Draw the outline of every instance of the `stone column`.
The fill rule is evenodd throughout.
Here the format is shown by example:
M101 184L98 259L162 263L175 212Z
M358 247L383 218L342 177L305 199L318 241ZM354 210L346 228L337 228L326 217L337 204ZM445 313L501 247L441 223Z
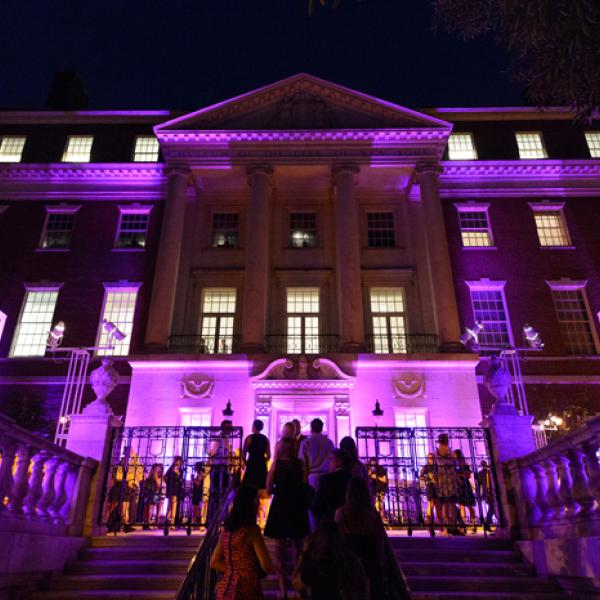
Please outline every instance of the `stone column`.
M334 210L336 253L336 274L341 340L341 351L356 352L364 350L364 319L360 257L360 238L358 210L355 185L359 167L353 164L334 165L332 172L335 190L334 197Z
M446 231L439 191L439 183L438 176L440 169L439 165L426 163L417 165L417 175L420 186L420 197L427 242L428 258L431 285L432 289L437 331L442 349L449 350L454 350L459 348L460 327Z
M247 352L263 352L265 348L265 342L269 288L270 217L272 180L273 170L270 166L261 165L249 167L247 171L250 190L250 200L246 214L247 226L245 244L246 248L244 294L242 317L242 351Z
M184 227L187 184L189 169L180 167L173 167L168 170L168 188L157 259L155 267L153 287L146 334L146 346L148 350L158 352L165 350L171 330L178 274Z

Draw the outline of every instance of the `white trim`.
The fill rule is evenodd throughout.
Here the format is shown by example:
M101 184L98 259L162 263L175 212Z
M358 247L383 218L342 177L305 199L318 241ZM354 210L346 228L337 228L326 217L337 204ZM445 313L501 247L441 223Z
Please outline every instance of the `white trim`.
M152 205L143 205L135 203L131 205L117 205L119 213L119 217L113 244L112 251L130 251L141 252L145 251L148 234L150 214L153 207ZM122 247L118 245L119 237L120 237L123 218L123 215L143 215L147 216L144 247Z
M45 219L41 234L36 251L43 252L66 252L70 251L70 245L63 248L47 248L42 246L46 237L49 218L50 214L62 214L75 215L81 207L81 205L70 205L65 203L61 203L57 205L46 205L45 208L46 212ZM73 223L72 234L75 224L75 220L74 218Z
M144 205L135 203L128 205L117 205L118 210L122 214L150 214L153 207L152 205Z
M482 278L479 280L471 280L465 281L466 285L470 288L480 291L481 290L485 291L486 290L503 291L506 285L506 280L491 280L487 278Z
M573 247L568 224L564 210L565 202L560 202L543 201L539 202L530 202L528 203L534 214L534 222L540 248L560 249ZM557 245L542 244L542 240L540 238L540 233L537 222L535 220L535 213L542 214L546 212L552 212L559 213L559 216L566 239L566 243Z
M483 228L475 229L463 229L460 220L460 213L458 217L459 232L461 237L461 244L463 249L480 249L495 248L495 243L489 213L490 202L480 202L469 201L465 202L456 202L454 205L458 213L476 212L485 213L487 226L486 229L490 244L486 245L465 245L463 237L463 233L472 232L474 233L483 232Z
M553 290L560 291L571 291L583 289L587 286L587 280L573 280L569 278L562 278L559 280L545 280L546 284Z
M537 201L527 202L533 211L563 211L565 204L565 202L553 201L541 201Z
M59 282L49 282L44 281L40 282L23 282L26 291L60 291L65 282L57 283Z
M479 202L472 200L464 202L455 202L454 205L459 212L475 212L488 211L491 204L491 202Z

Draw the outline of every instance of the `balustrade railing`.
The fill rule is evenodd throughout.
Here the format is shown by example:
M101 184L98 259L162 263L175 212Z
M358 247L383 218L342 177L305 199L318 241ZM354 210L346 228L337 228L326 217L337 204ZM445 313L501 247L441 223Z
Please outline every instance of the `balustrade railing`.
M92 477L97 465L95 460L77 455L17 426L13 420L0 414L0 515L17 517L33 523L53 525L64 534L79 535L81 531Z
M369 352L377 354L397 353L402 354L425 353L435 353L439 352L439 343L437 335L433 334L372 334L367 337L367 347Z
M313 355L339 352L340 348L340 336L335 334L296 335L270 334L265 337L267 352L274 354L291 355Z
M600 416L590 420L580 429L550 441L548 445L520 458L506 462L511 486L515 493L515 507L521 536L531 539L564 536L585 536L600 533Z
M220 336L219 338L196 335L173 335L169 337L168 348L169 352L183 354L230 354L239 352L240 338L236 335Z

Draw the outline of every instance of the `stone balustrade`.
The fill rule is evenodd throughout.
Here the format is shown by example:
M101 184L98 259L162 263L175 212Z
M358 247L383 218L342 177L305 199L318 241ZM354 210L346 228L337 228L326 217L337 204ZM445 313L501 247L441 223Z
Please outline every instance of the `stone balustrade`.
M548 445L522 457L507 461L504 466L507 471L510 494L515 512L519 538L528 540L568 537L583 538L600 535L600 416L590 420L580 429L551 441Z
M74 536L81 534L92 477L97 466L97 461L77 455L17 426L13 420L0 413L0 520L10 519L23 530Z

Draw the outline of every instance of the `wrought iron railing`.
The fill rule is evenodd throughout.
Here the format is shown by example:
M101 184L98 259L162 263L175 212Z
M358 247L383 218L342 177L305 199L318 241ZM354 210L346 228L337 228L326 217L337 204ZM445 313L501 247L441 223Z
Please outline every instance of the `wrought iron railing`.
M437 526L457 531L482 526L485 534L501 522L493 461L487 430L482 428L408 428L386 427L357 427L356 434L359 457L367 466L376 507L387 526L407 528L410 536L414 528L428 528L433 536ZM439 436L447 436L450 454L446 457L443 450L438 451ZM454 450L460 450L460 457L455 457Z
M193 527L209 526L214 520L230 482L240 469L241 459L242 427L232 427L224 430L220 427L127 427L115 431L106 485L105 502L100 521L110 532L127 531L135 527L163 529L166 536L171 528L185 528L190 534ZM169 469L178 462L175 474Z
M169 352L183 354L230 354L239 352L240 338L236 335L224 336L217 338L198 335L173 335L169 337L168 348Z
M293 335L274 334L265 336L267 352L274 354L293 355L312 355L332 353L340 351L340 336L332 334L304 335Z
M399 334L395 335L381 334L372 334L367 337L367 348L370 353L381 354L395 353L402 354L425 353L435 353L439 352L439 343L437 335L433 334Z

